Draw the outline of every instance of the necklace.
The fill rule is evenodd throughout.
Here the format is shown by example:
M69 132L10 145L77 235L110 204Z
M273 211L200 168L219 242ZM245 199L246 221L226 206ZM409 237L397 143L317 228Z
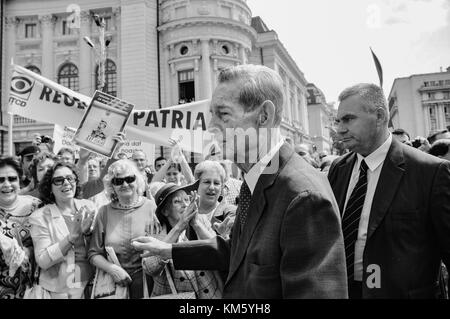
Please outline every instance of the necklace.
M128 209L136 206L136 205L140 200L141 196L137 197L134 201L129 204L124 204L120 203L120 201L117 202L117 207L123 209Z

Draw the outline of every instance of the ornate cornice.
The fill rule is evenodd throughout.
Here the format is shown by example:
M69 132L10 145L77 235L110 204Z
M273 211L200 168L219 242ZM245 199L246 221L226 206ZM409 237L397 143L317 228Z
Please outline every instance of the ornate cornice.
M5 17L5 27L8 29L15 27L20 23L20 20L15 16L9 16Z
M240 31L247 34L250 38L252 42L256 41L257 33L252 27L240 22L233 20L223 18L215 17L193 17L169 22L162 25L158 27L158 31L164 32L191 27L200 26L206 26L211 25L215 27L220 26L224 26L228 28L232 28Z
M56 19L57 18L50 14L47 15L43 15L39 16L39 21L44 25L49 25L53 24L56 20Z

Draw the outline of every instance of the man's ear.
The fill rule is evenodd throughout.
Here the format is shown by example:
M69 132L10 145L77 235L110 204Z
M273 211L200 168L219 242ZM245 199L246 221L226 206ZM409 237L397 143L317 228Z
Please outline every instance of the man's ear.
M379 107L375 112L377 117L377 120L382 122L383 123L387 121L388 121L388 117L387 113L383 108Z
M275 122L275 105L269 100L265 100L267 101L264 101L260 108L259 115L259 123L260 127L273 127Z

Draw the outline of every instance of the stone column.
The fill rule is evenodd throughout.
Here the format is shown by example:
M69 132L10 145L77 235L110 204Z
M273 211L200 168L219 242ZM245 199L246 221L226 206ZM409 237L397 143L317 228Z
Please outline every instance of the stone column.
M242 45L240 45L239 48L239 58L242 64L247 64L247 59L244 46Z
M86 36L90 37L91 16L88 11L81 11L80 14L79 46L80 50L79 76L80 84L80 93L90 96L94 91L96 87L95 79L94 82L91 75L95 72L95 67L93 72L92 70L92 61L91 57L95 54L90 51L95 50L89 46L83 39Z
M438 103L437 108L437 113L438 125L438 129L444 129L445 127L445 120L444 107L443 103Z
M210 99L212 95L211 71L210 55L209 44L209 40L207 39L202 39L201 42L202 64L202 81L201 86L203 87L201 99Z
M171 72L169 63L170 57L170 47L165 45L164 50L164 59L162 62L164 66L165 86L164 85L165 91L165 100L163 104L162 102L162 107L167 107L173 105L173 102L171 98L171 92L175 90L176 89L172 87L171 78Z
M53 36L54 18L50 13L49 15L43 15L39 17L41 23L42 33L41 31L42 41L42 69L41 71L43 76L56 81L56 75L54 69L54 55Z

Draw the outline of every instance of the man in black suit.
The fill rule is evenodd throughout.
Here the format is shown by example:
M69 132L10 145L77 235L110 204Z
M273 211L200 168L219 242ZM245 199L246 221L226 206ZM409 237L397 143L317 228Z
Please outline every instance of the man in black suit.
M243 65L222 70L219 76L219 84L214 92L210 108L212 115L210 126L222 144L222 150L226 157L234 161L245 174L240 192L237 215L229 241L217 236L207 241L194 241L171 245L149 238L139 238L134 244L136 249L147 250L166 259L172 258L177 269L196 270L222 270L228 272L224 288L224 298L347 298L347 290L343 241L337 204L326 177L304 161L281 136L280 127L284 97L283 82L277 73L264 66Z
M389 113L382 89L374 84L358 84L343 91L339 98L340 102L337 117L337 133L340 139L351 152L333 162L328 176L340 208L345 246L350 298L435 298L439 290L438 279L441 260L450 267L450 163L435 158L425 153L403 144L394 139L388 129Z

